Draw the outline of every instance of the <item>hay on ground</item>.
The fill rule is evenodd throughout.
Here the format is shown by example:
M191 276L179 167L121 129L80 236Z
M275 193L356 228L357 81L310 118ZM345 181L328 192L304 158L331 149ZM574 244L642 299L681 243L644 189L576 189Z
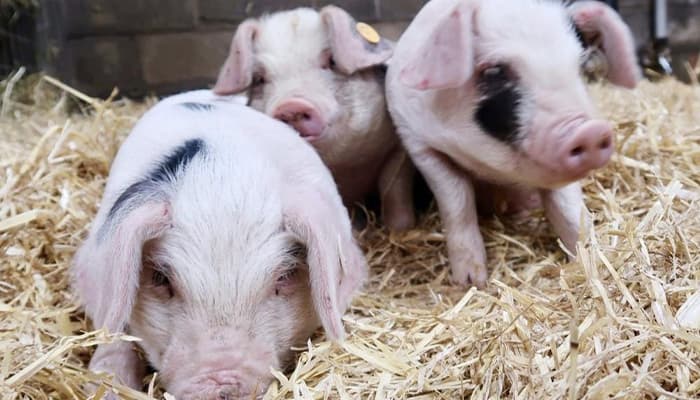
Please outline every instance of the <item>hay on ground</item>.
M434 211L422 219L419 229L393 236L374 225L359 234L371 266L371 280L345 317L348 339L342 344L328 343L321 333L302 349L292 373L280 373L266 395L270 399L454 399L458 398L571 399L639 398L696 399L700 394L700 88L669 81L654 84L646 82L632 92L594 84L590 89L603 114L614 122L618 131L617 154L609 165L584 181L586 201L596 223L583 237L576 262L568 262L541 212L522 222L503 217L486 219L481 222L489 257L490 282L487 290L465 290L449 284L443 233ZM83 398L82 384L100 378L84 369L95 344L115 339L103 332L93 332L67 289L67 267L96 210L111 161L121 140L151 103L92 99L46 79L31 85L24 79L3 97L0 138L0 396L4 399L56 399ZM117 388L124 399L145 399L150 395ZM150 386L151 393L160 397L155 376Z

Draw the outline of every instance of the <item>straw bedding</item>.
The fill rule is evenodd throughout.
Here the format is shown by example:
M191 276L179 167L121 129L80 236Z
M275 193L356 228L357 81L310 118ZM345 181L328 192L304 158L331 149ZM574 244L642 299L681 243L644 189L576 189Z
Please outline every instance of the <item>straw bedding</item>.
M619 151L609 165L584 181L586 201L596 225L582 236L578 258L570 263L540 212L520 221L504 217L485 218L481 223L488 250L491 278L485 291L450 286L443 235L435 211L423 216L419 228L403 235L390 235L374 223L358 234L371 264L371 279L344 319L350 336L343 344L328 343L320 331L299 354L297 365L288 371L278 372L266 398L343 399L406 399L509 398L513 399L700 398L700 88L669 81L643 84L632 92L594 84L590 89L602 112L617 125ZM111 161L121 140L149 105L127 101L97 101L43 79L36 83L4 81L0 140L0 395L4 399L84 398L83 383L101 378L84 370L95 344L115 339L104 332L93 332L68 290L66 269L95 212ZM123 399L146 399L149 395L119 388ZM151 377L150 389L153 396L171 398L158 389L157 376Z

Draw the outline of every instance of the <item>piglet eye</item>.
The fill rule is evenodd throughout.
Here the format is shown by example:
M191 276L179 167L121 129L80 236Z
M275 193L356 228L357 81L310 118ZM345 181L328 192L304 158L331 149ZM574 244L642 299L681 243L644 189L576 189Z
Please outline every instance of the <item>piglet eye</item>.
M287 270L282 274L278 277L277 283L279 284L283 284L293 279L298 273L298 269L296 268L292 268Z
M516 85L517 83L517 78L508 64L498 63L489 65L482 69L479 73L478 83L477 84L482 94L487 97L492 96Z
M482 71L481 75L484 80L508 80L508 71L506 66L501 64L496 64L486 68Z
M298 268L290 268L280 275L277 280L275 287L275 296L279 296L281 291L285 290L287 288L291 285L295 278L298 274Z
M154 270L152 276L151 281L152 285L160 290L166 290L170 298L174 297L174 292L170 280L164 272L158 270Z
M328 49L321 54L321 67L324 69L333 69L336 67L336 63L333 57L332 52Z
M160 271L154 271L153 273L152 280L152 284L155 286L165 286L170 285L170 284L169 280L165 274Z
M266 80L262 73L255 73L253 76L252 84L250 84L254 87L258 87L264 85L266 82Z

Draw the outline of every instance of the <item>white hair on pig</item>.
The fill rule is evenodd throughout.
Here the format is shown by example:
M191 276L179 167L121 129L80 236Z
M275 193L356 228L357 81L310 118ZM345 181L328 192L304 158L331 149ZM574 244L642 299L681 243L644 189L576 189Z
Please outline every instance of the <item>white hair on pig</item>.
M331 339L343 339L341 314L366 276L366 262L352 235L349 218L327 169L312 149L284 125L227 98L203 97L182 95L165 100L148 112L132 131L115 159L102 203L89 236L76 255L72 271L75 289L96 326L137 336L150 364L157 369L167 390L182 399L231 399L261 394L271 379L270 368L282 368L292 357L291 347L303 343L321 323ZM90 366L93 370L114 373L119 382L138 389L145 368L128 343L99 345Z

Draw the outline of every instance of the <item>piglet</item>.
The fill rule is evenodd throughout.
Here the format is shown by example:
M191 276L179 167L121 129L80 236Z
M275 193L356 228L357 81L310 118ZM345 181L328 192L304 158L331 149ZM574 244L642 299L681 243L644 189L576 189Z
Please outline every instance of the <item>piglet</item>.
M318 12L307 7L271 14L258 19L248 19L239 26L232 41L230 51L213 90L219 94L232 94L247 91L250 106L290 125L317 150L332 172L346 205L361 201L373 192L379 194L384 222L395 231L413 227L412 183L414 168L402 147L386 108L384 92L385 64L392 54L393 44L379 36L371 27L357 23L346 11L334 6L326 6Z
M595 110L581 76L580 63L589 40L597 40L607 60L607 78L614 84L633 88L640 78L630 31L614 10L599 2L581 1L568 6L557 1L520 0L432 0L425 5L397 43L387 74L387 92L389 107L407 151L433 191L447 235L447 246L453 280L460 284L485 285L487 278L485 249L477 221L476 204L480 188L496 189L510 199L505 209L519 210L543 204L547 217L567 248L574 252L584 205L579 181L591 170L605 166L614 151L614 133L609 122L595 118Z
M179 399L246 399L259 397L272 379L271 368L282 368L294 357L290 347L303 344L320 324L332 340L344 338L341 316L367 274L366 262L352 235L350 220L331 175L313 148L289 127L234 100L200 92L170 97L144 114L122 146L113 163L101 205L89 235L76 254L72 270L73 286L95 327L137 336L149 364L159 371L163 386ZM117 382L139 390L146 366L128 342L99 345L90 363L90 370L113 373Z

